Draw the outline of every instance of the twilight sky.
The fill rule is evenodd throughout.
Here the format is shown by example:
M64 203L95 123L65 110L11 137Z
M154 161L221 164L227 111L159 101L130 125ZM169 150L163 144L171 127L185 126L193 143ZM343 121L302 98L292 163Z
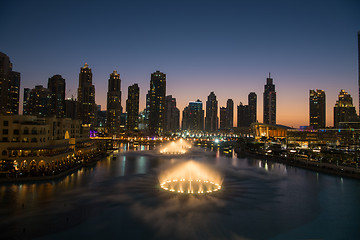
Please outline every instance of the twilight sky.
M189 101L199 99L205 102L210 92L214 90L219 102L219 106L225 106L228 98L233 99L236 106L242 101L246 105L248 92L255 91L258 96L258 120L262 122L263 91L267 74L271 72L277 90L277 123L296 127L309 124L308 105L309 89L322 89L326 91L327 105L327 125L333 125L333 107L340 89L344 89L352 95L358 112L357 32L360 28L360 2L356 0L323 0L271 1L263 0L229 1L225 0L189 1L105 1L10 1L0 0L0 50L9 56L15 71L21 72L21 100L24 87L32 88L36 85L47 85L47 79L53 75L60 74L66 79L67 97L76 96L80 69L86 61L93 70L93 80L96 90L96 102L106 109L107 80L114 69L119 72L122 80L122 104L124 108L127 95L127 87L138 82L140 89L140 109L145 108L145 94L149 88L150 74L158 69L167 74L167 95L173 95L177 100L177 105L181 112Z

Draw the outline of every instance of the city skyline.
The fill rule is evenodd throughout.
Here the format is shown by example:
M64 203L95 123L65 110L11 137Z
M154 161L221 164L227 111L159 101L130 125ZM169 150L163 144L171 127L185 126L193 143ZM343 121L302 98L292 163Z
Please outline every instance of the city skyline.
M208 94L213 90L218 98L218 107L224 107L228 98L233 99L235 105L245 101L249 92L255 92L258 96L257 114L259 122L262 122L263 83L268 72L272 72L277 94L277 123L296 127L309 124L308 93L310 89L323 89L327 95L326 111L327 115L327 126L333 126L333 107L337 99L338 92L343 89L353 96L354 105L358 111L358 64L357 34L359 30L360 18L357 13L360 5L357 1L320 1L315 3L308 1L287 3L282 1L249 3L244 2L223 4L212 2L203 2L174 4L163 2L135 4L107 2L101 5L89 3L86 7L79 3L45 3L35 7L30 3L13 1L5 4L1 11L2 32L8 37L0 40L1 51L9 56L14 70L21 73L20 105L22 109L23 88L34 88L36 84L46 86L47 79L59 73L65 80L67 85L66 96L76 95L78 70L86 61L92 69L96 95L96 102L105 110L108 73L116 70L121 74L123 90L135 83L139 83L140 93L140 112L145 108L145 94L148 89L149 73L159 70L167 74L167 95L171 95L177 99L177 106L181 112L189 101L201 100L205 102ZM121 23L114 18L111 13L120 9L122 13ZM64 13L66 18L54 19L49 16ZM151 14L154 9L162 12L161 17ZM128 97L125 92L122 97L123 104ZM157 34L156 29L163 30L163 34Z

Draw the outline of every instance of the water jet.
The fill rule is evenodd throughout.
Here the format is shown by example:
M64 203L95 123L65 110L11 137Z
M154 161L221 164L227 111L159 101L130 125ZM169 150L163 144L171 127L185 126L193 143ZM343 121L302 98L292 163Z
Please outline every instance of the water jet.
M220 174L209 166L205 164L193 161L187 161L176 165L163 172L159 175L159 180L161 189L171 192L175 193L188 194L203 194L216 192L221 190L222 178Z

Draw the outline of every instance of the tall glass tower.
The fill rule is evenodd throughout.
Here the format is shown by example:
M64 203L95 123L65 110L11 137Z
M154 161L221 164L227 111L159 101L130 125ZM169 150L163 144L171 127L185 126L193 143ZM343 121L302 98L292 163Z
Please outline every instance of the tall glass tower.
M165 122L165 106L166 84L166 74L159 71L152 73L151 75L149 95L149 129L151 133L161 135L163 134Z
M276 98L275 85L273 84L273 80L270 75L270 73L269 72L269 76L266 80L268 81L264 87L263 100L264 101L263 108L263 122L266 124L275 125L276 123Z
M106 119L107 117L106 123L107 131L109 135L113 135L117 133L120 128L121 110L122 112L121 105L121 83L120 74L119 74L114 70L110 75L110 77L108 81L107 104L107 110Z
M96 110L95 97L95 88L93 84L92 83L92 73L90 68L89 68L87 63L85 63L84 67L81 68L79 75L78 99L78 107L77 111L78 117L82 122L84 124L90 124L93 126L95 122L95 114Z
M326 122L326 98L325 91L318 89L314 90L310 90L309 97L309 101L310 107L309 105L310 115L310 126L311 126L315 129L321 128L325 128Z
M206 103L206 109L205 126L205 130L211 132L217 131L218 127L218 102L214 93L215 92L211 92L208 97L208 99Z

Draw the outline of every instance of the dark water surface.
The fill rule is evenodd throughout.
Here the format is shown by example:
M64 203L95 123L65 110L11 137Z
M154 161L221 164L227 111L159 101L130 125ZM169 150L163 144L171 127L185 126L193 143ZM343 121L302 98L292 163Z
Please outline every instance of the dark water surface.
M231 154L216 153L199 149L187 156L174 158L157 154L144 146L140 146L137 152L129 151L126 145L122 145L114 160L112 155L98 162L94 167L84 168L62 179L50 182L43 182L20 184L0 184L0 239L170 239L305 239L360 239L360 181L318 173L263 160L241 157ZM223 189L218 193L206 195L183 195L162 191L159 186L158 175L170 165L190 159L210 164L223 175Z

